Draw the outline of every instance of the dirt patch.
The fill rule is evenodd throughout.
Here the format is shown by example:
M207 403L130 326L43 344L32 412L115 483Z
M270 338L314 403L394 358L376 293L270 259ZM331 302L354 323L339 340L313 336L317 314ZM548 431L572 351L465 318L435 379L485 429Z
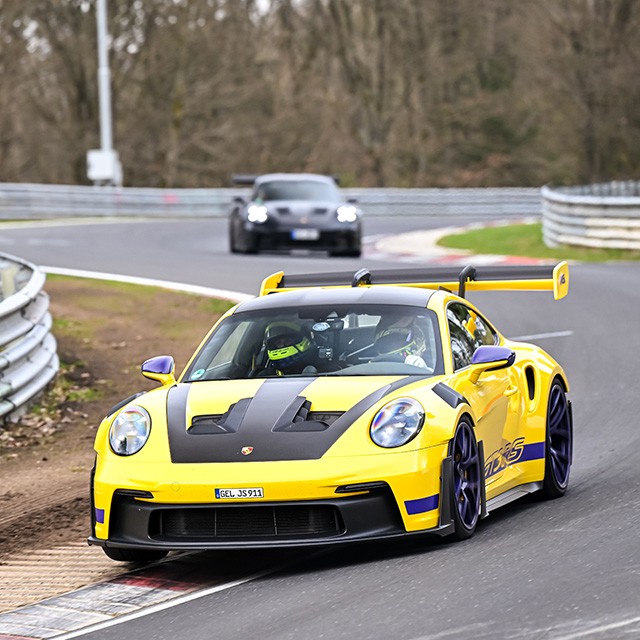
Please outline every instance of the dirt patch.
M94 457L93 442L100 421L116 403L134 393L153 388L156 384L140 375L140 364L149 357L165 354L175 356L177 373L181 370L212 324L229 303L152 288L50 276L46 284L62 368L57 379L40 400L40 405L21 419L19 423L0 426L0 559L17 551L86 538L89 533L89 476Z

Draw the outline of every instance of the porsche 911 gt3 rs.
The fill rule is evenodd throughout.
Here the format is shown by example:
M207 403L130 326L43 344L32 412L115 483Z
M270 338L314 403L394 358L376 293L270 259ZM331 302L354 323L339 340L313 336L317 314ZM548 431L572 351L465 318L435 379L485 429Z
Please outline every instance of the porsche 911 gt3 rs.
M238 197L234 199L229 218L229 245L232 253L254 253L264 250L287 249L318 249L328 251L331 256L361 256L362 232L361 211L353 199L344 198L334 177L305 173L277 173L258 176L234 176L234 183L252 185L252 192L249 198Z
M562 496L567 489L572 457L573 427L568 381L562 367L538 346L509 340L464 295L469 290L551 290L557 300L568 294L569 267L564 262L552 267L467 267L459 273L448 267L302 275L273 274L264 280L260 296L235 306L216 323L177 379L171 356L157 356L142 364L143 375L160 383L157 388L122 402L102 421L95 440L96 461L91 480L92 533L89 539L114 560L153 560L172 550L235 549L286 546L299 547L432 534L460 539L472 536L479 520L496 508L534 491L546 499Z

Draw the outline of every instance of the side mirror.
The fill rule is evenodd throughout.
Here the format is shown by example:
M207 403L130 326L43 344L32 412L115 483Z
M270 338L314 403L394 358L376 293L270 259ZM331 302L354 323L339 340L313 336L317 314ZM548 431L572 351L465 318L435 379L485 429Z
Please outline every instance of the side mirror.
M473 354L469 377L470 381L475 385L480 377L484 372L497 370L509 367L514 364L516 356L514 351L506 347L496 346L484 345L479 347Z
M235 196L234 198L233 196L233 202L235 203L244 205L245 204L245 200L243 197L239 196Z
M358 199L354 197L351 197L347 198L347 203L352 204L354 204L358 202Z
M157 356L146 361L142 364L141 369L142 374L147 378L158 382L163 385L171 384L172 385L176 383L174 374L175 368L175 363L173 357L169 356Z

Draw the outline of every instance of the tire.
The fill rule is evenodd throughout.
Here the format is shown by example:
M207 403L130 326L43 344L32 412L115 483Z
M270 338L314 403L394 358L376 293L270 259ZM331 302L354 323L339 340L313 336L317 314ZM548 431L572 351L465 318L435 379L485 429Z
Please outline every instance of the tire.
M231 253L238 253L238 251L236 242L236 238L234 228L232 223L229 228L229 248Z
M146 563L156 561L165 557L168 552L163 550L143 549L115 548L113 547L102 547L104 553L112 560L124 562L135 562Z
M449 452L453 461L453 468L451 488L451 501L453 518L455 527L452 536L458 540L464 540L469 538L474 534L481 512L481 500L483 476L479 451L473 427L467 419L463 418L458 424L455 435L450 444Z
M237 245L238 252L245 254L253 254L257 253L257 238L252 234L243 230L239 233L240 239L240 243L238 247Z
M238 253L237 238L237 230L236 218L232 216L229 221L228 229L229 241L229 248L232 253Z
M573 442L572 425L570 406L564 388L556 378L551 386L548 403L545 442L545 474L541 494L544 499L553 499L563 496L567 489L569 481Z

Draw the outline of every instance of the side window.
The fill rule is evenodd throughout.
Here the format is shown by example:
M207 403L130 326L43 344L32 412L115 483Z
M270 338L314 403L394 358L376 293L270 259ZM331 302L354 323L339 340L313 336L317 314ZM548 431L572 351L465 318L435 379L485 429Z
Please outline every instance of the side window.
M467 308L459 304L451 304L447 310L447 316L449 328L454 369L455 370L468 366L471 362L472 355L475 350L475 343L470 333L465 327L465 322L467 318L466 312Z
M473 338L476 348L482 345L494 345L497 341L497 336L485 320L484 320L472 310L468 309L469 316L467 321L466 328Z
M447 308L447 317L450 331L452 352L455 370L469 365L474 352L480 345L496 345L497 336L491 327L474 311L464 304L454 303Z

